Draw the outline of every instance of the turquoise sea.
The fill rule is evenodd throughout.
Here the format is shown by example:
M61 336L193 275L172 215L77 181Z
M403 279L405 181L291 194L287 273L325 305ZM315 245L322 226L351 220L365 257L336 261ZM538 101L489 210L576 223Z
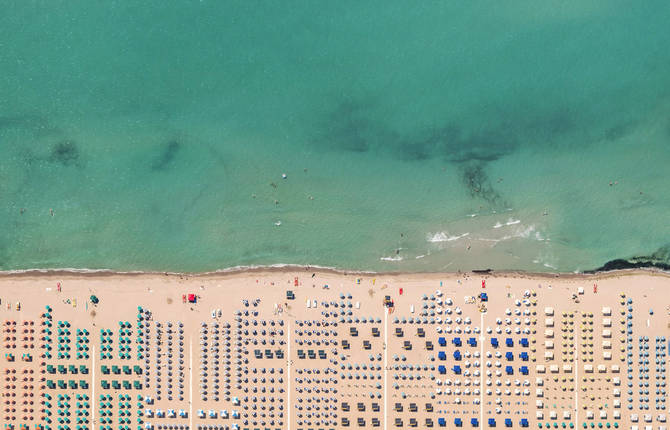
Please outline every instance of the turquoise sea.
M484 268L566 272L593 269L612 259L648 256L670 261L670 3L665 0L626 2L613 0L472 2L442 1L162 1L6 0L0 18L0 269L63 268L205 272L242 265L299 264L382 271L451 271Z

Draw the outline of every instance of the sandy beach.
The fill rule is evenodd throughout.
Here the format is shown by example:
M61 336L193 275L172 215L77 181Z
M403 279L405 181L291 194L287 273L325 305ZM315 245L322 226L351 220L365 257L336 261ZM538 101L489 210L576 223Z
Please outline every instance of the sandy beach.
M25 273L0 275L0 320L2 324L2 422L17 428L72 429L287 429L444 427L665 428L667 351L670 334L670 275L655 272L633 271L595 275L475 274L349 274L322 270L287 268L198 275L83 273Z

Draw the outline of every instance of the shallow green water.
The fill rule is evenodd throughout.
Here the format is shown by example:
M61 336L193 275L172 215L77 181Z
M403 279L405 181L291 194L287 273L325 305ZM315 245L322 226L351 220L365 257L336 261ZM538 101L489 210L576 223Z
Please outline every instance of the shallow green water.
M270 2L202 1L170 2L15 1L0 20L0 269L57 268L199 271L246 265L294 263L372 270L449 270L481 268L570 271L592 269L613 258L648 255L670 243L670 49L670 5L664 1L633 3L611 1L549 2L507 2L504 8L494 2Z

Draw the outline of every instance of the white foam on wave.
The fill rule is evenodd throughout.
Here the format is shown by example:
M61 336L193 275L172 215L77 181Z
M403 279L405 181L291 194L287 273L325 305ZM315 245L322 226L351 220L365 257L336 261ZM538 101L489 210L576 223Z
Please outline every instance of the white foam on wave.
M505 223L505 224L500 223L502 222L498 222L492 227L495 229L501 228L501 227L505 226L509 226L516 225L521 223L521 220L517 219L509 218Z
M421 254L423 255L418 255L414 258L416 259L420 259L425 257L427 255L425 255Z
M440 232L433 235L432 236L429 232L428 236L427 241L432 243L447 242L458 240L465 237L469 236L469 232L464 233L460 235L453 236L449 236L446 232Z
M498 237L476 237L475 240L486 242L492 242L491 247L493 247L500 242L516 239L527 239L539 241L549 241L550 239L544 237L541 232L537 230L537 227L533 224L525 226L519 222L519 220L511 219L505 224L497 223L494 227L495 230L508 225L510 226L514 225L518 226L511 230L504 230L508 233Z
M401 261L403 260L403 257L399 256L395 256L391 257L381 257L380 260L383 261L388 261L392 262Z

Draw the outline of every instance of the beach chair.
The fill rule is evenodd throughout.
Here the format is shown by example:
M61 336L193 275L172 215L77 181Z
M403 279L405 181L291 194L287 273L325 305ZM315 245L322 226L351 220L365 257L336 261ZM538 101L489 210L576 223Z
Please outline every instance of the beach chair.
M358 426L361 427L365 427L365 425L366 423L364 418L362 417L358 417L357 422Z
M454 425L457 427L462 427L462 419L460 418L455 418L454 421ZM446 423L445 421L445 425L446 427ZM440 426L442 426L441 424L440 422Z
M513 367L511 366L506 366L505 370L507 375L513 375Z
M357 410L360 412L364 412L366 409L365 404L362 402L358 402L357 405Z
M425 344L427 350L432 351L434 348L433 343L430 341L426 341Z
M513 347L514 345L513 339L511 338L506 338L505 342L507 347Z
M417 404L412 402L412 403L409 404L409 408L408 408L410 412L418 412L418 408Z
M402 328L398 327L396 327L395 332L395 336L398 337L403 337L404 334Z
M417 327L417 336L421 338L425 337L425 332L423 328L419 327L418 329Z
M373 327L372 330L372 336L375 337L380 337L380 332L378 328L377 327Z
M412 350L412 345L410 341L404 341L403 345L403 349L408 350Z
M372 426L375 427L380 427L380 421L377 417L373 417L371 420Z
M414 419L413 417L409 419L409 426L412 427L418 427L418 422L415 417Z
M456 347L460 347L462 346L462 342L460 338L461 337L455 337L452 341L452 342Z
M499 345L498 339L494 337L495 338L491 338L491 344L493 348L497 348Z
M316 354L314 350L309 349L307 352L308 358L311 359L316 359Z
M459 361L462 359L462 355L461 355L460 351L456 350L455 352L454 350L453 356L454 360Z
M439 367L438 365L438 370L439 374L446 374L446 367L444 365L440 365Z
M441 347L445 347L446 345L446 341L445 337L439 337L438 339L438 343Z
M472 427L479 427L479 422L477 418L471 418L470 422Z
M434 423L432 419L433 418L425 418L425 426L429 428L430 428L434 427Z
M344 427L348 427L350 424L350 422L348 418L346 417L342 417L341 422L342 426Z
M342 348L346 350L350 349L350 343L345 339L346 340L342 340L341 344Z
M363 341L363 348L366 350L370 350L371 348L371 344L368 340L364 340L366 341Z
M340 406L342 411L345 412L349 412L350 410L350 404L349 406L348 402L342 402Z
M402 403L396 402L394 406L394 410L397 412L403 412L404 409Z
M394 422L394 426L399 428L403 427L403 422L401 418L395 418Z
M373 402L371 406L372 411L375 412L380 412L380 407L379 403L375 402Z
M496 427L496 420L493 418L489 418L488 421L488 426L491 427Z

